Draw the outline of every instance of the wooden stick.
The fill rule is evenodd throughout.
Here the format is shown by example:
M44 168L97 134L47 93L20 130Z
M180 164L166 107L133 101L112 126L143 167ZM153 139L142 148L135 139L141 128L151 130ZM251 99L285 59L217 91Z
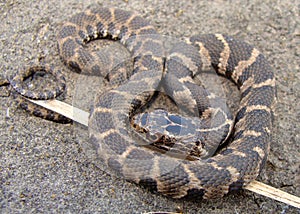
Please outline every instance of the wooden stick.
M77 108L70 105L66 103L56 100L33 100L26 98L24 98L31 102L55 112L56 112L70 119L83 125L88 126L88 121L89 113Z
M265 184L258 181L254 180L246 186L244 188L251 191L256 193L273 199L287 204L293 206L297 208L300 208L300 198L296 196L290 194L268 185Z
M86 126L88 126L88 119L89 113L60 101L56 100L49 100L45 101L37 100L33 100L27 99L30 101L36 104L44 107L51 110L63 115L73 120ZM245 187L244 188L251 191L256 193L290 205L300 209L300 198L298 197L285 192L257 181L253 181Z

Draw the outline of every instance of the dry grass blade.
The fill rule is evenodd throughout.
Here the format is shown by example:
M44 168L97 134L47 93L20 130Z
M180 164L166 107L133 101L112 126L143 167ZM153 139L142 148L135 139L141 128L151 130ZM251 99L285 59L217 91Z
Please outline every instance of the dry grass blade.
M253 181L244 188L246 189L256 193L273 199L287 204L295 207L300 208L300 198L298 197L285 192L257 181ZM36 104L61 114L73 120L86 126L88 125L88 117L89 113L86 112L79 109L57 100L45 101L28 100Z

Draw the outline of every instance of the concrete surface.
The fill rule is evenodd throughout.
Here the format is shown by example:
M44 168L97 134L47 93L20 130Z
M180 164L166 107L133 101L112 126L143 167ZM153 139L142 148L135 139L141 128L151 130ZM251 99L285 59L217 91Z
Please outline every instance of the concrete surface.
M68 81L67 101L71 101L77 74L73 73L60 62L56 47L55 33L60 23L72 15L83 10L92 3L138 11L143 16L151 21L162 34L179 37L202 33L222 33L232 35L253 44L264 53L272 65L276 74L278 101L275 120L274 137L266 169L259 178L260 181L296 195L300 197L300 145L300 122L300 74L299 65L300 45L299 41L300 33L299 17L300 5L298 0L276 1L272 0L234 1L194 1L164 0L140 1L136 0L122 1L105 1L77 0L61 1L1 0L0 5L0 48L1 52L0 65L1 76L7 77L18 72L19 68L31 62L44 61L60 65ZM12 96L1 96L0 112L1 116L0 125L0 213L140 213L160 211L173 212L180 210L185 213L300 213L297 209L247 191L236 194L231 194L217 201L172 200L125 181L96 166L83 151L82 146L86 139L86 129L73 125L61 125L32 116L16 106Z

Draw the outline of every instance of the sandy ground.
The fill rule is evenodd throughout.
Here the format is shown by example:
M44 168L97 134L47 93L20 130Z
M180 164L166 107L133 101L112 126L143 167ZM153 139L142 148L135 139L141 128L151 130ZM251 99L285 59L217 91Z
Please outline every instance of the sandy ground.
M172 200L125 181L96 166L83 151L82 146L86 140L86 129L73 125L61 125L32 116L17 107L12 96L1 96L0 145L0 201L1 213L101 213L139 213L159 211L174 212L180 210L187 213L300 213L297 209L247 191L236 194L231 194L217 201ZM300 134L299 122L300 116L300 75L299 64L300 46L299 1L294 0L278 1L269 0L239 1L195 1L163 0L146 1L130 0L128 1L98 1L99 4L137 11L150 21L163 34L177 37L188 36L201 33L222 33L232 35L253 44L265 54L273 67L276 75L278 101L275 120L274 136L266 169L258 179L263 182L300 197L300 157ZM61 67L66 76L68 83L67 100L71 101L77 75L69 71L59 59L56 46L55 33L60 23L72 15L83 10L94 1L71 0L61 1L1 0L0 5L0 47L1 51L0 66L1 76L7 77L17 72L20 67L39 60L50 62Z

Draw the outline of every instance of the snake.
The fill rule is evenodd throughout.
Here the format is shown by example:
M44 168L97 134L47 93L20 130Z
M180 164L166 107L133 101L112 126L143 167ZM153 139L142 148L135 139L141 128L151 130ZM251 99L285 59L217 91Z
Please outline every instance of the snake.
M77 71L105 77L111 81L113 87L109 90L100 94L96 97L90 112L88 127L89 133L89 143L103 162L118 175L122 176L127 180L146 187L154 191L173 198L182 198L187 196L198 197L206 199L221 197L232 191L241 189L258 177L266 162L270 147L273 121L273 110L275 102L275 78L271 66L263 55L255 48L247 43L222 34L202 34L189 37L183 42L174 45L171 51L166 51L163 38L149 21L134 12L113 8L96 7L90 8L73 16L62 24L57 34L58 47L59 53L64 63ZM222 129L232 129L230 144L216 154L203 158L195 158L191 160L187 158L178 158L155 149L151 144L132 127L132 118L146 118L145 114L136 115L153 97L160 88L168 85L165 90L183 108L190 112L195 112L200 117L209 117L218 107L199 102L208 99L199 97L206 94L205 90L196 88L193 78L201 71L205 59L219 75L224 76L234 82L240 91L241 97L239 108L234 120L222 109L217 111L222 116L218 123ZM119 68L117 72L104 72L102 68L106 62L95 52L89 52L85 47L90 41L105 38L119 41L131 54L133 66L133 70L129 72ZM160 110L156 113L162 118L172 119L172 115ZM224 142L230 134L221 134ZM139 128L149 133L141 124ZM15 88L19 88L17 83L13 83ZM197 142L200 147L206 144Z
M59 67L48 64L43 63L38 65L30 63L30 64L21 68L19 73L7 79L0 76L0 87L7 86L9 87L8 94L12 94L16 102L21 108L30 113L38 117L49 120L61 123L69 123L72 121L70 119L62 115L42 107L29 101L28 99L39 100L46 100L53 99L62 94L66 87L66 81L64 76L58 68ZM27 79L33 79L35 74L40 74L45 75L45 73L53 76L56 83L57 83L55 87L50 87L49 84L44 85L44 91L30 90L28 86L32 81L26 82Z

